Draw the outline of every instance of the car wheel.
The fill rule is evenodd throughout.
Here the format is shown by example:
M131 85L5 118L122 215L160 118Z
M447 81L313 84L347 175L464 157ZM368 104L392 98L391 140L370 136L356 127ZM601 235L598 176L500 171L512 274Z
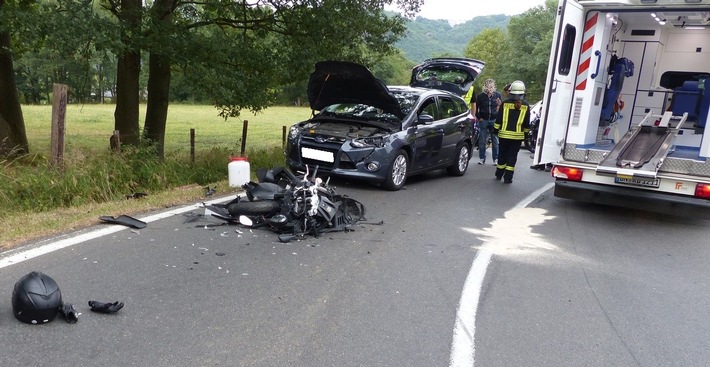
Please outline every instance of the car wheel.
M383 184L384 188L394 191L401 189L403 187L407 177L408 165L408 154L403 150L397 151L397 153L388 170L387 176Z
M460 176L464 175L467 169L469 163L471 152L469 147L467 143L462 143L458 148L455 161L453 165L447 168L448 174L455 176Z

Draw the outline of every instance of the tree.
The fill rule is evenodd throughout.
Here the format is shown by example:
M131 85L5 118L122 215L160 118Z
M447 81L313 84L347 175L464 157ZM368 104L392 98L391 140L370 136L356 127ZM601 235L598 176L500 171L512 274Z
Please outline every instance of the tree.
M59 80L70 84L70 100L73 92L79 101L104 94L105 68L96 63L116 57L114 100L116 104L114 129L121 131L122 143L136 145L144 141L156 144L161 155L173 72L179 69L181 85L191 87L199 95L211 100L225 118L237 116L244 110L257 112L273 103L283 86L296 85L306 80L315 62L325 59L348 60L375 66L394 51L394 42L405 33L406 18L415 15L424 0L376 0L364 2L345 0L300 0L284 2L280 0L179 2L174 0L155 0L149 3L138 0L101 0L97 3L83 0L49 0L45 1L3 0L12 2L13 6L24 3L30 10L25 18L16 21L19 12L0 9L0 31L23 36L11 36L3 50L15 49L2 60L7 77L12 75L13 59L20 60L23 51L33 51L34 55L18 62L24 99L41 104L49 100L48 85ZM139 101L147 91L148 103L142 135L139 125ZM5 140L9 142L10 131L7 127L24 127L24 123L13 116L12 123L3 123ZM385 15L384 6L397 3L404 16ZM4 77L0 82L0 92L16 91L17 87ZM2 99L3 103L19 106L16 97ZM3 110L4 121L14 114ZM141 84L145 73L148 86ZM49 60L41 69L41 59Z
M483 71L477 79L477 91L481 91L482 81L488 78L492 78L496 80L499 85L500 90L505 83L511 82L501 78L501 64L503 59L507 52L509 45L506 32L500 28L489 28L484 30L476 36L469 42L464 51L464 56L480 60L485 62L485 66Z
M144 136L157 145L158 154L162 154L172 65L180 65L200 76L195 82L209 94L225 118L239 115L244 108L257 112L274 102L279 86L305 79L316 61L326 59L375 62L394 51L393 44L406 30L404 17L384 15L384 5L395 2L390 0L364 2L342 1L264 1L253 4L243 1L225 3L217 0L209 0L198 6L193 3L175 3L171 0L157 0L150 9L145 34L145 46L150 55L147 111ZM422 0L396 0L408 15L418 11ZM117 125L119 109L126 106L117 106Z
M537 100L542 97L548 66L557 7L557 2L553 0L547 0L545 6L539 6L532 8L520 15L512 17L508 26L509 49L503 60L501 74L506 80L522 80L526 85L527 98L531 101Z
M10 29L0 28L0 156L4 157L21 155L29 152L29 147L26 134L23 116L20 103L17 92L14 73ZM6 0L0 0L0 12L7 10ZM0 24L9 24L9 22L0 22ZM9 18L2 16L0 20Z
M20 100L29 103L49 103L53 83L70 84L70 100L86 100L91 98L94 74L104 75L102 69L95 66L101 60L110 59L108 50L113 46L112 27L106 26L105 20L96 12L92 3L80 0L43 1L3 0L0 4L0 14L1 52L0 101L3 122L0 123L0 140L6 143L0 154L20 154L29 152L20 105ZM104 90L98 90L100 96Z
M120 35L122 49L118 52L118 61L116 83L116 103L114 129L120 131L121 143L132 145L138 145L140 141L139 114L139 92L141 63L140 46L141 24L143 16L142 0L123 0L117 1L109 0L108 9L119 19Z

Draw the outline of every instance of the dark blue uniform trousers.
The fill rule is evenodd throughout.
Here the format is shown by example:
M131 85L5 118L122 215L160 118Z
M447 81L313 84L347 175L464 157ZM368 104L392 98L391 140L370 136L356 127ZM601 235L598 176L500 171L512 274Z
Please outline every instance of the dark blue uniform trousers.
M499 153L495 175L496 179L500 180L502 177L505 183L512 183L515 166L520 148L521 148L522 140L515 140L503 138L499 138Z

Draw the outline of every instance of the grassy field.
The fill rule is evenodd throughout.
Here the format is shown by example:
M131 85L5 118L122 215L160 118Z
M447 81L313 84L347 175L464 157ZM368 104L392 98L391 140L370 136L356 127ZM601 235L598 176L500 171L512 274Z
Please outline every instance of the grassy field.
M113 131L114 105L69 105L66 117L65 168L62 172L49 167L51 122L52 106L23 106L23 113L31 154L15 161L0 161L0 222L0 249L10 248L29 240L49 236L99 223L98 217L104 215L116 216L122 214L135 215L175 205L204 200L205 186L216 187L219 195L235 193L238 189L229 187L227 183L229 156L239 155L244 121L248 121L246 152L253 172L256 168L283 164L282 143L282 128L310 117L310 109L301 107L272 107L257 115L245 111L240 118L225 120L218 116L215 107L192 105L170 105L166 129L165 161L156 160L149 151L126 149L119 157L109 150L109 138ZM190 161L190 129L195 129L195 163ZM124 197L134 191L150 193L147 197L137 200ZM142 105L141 115L146 111Z
M190 129L195 129L196 150L223 147L231 149L235 155L240 152L243 122L248 121L247 147L275 147L281 145L283 127L308 118L311 110L306 107L272 107L256 115L244 110L239 118L231 118L225 121L214 107L201 105L170 105L166 128L165 145L166 152L189 151L190 145ZM105 151L108 147L109 139L114 129L114 115L115 105L69 105L67 109L65 148L68 153L74 150L87 151ZM49 156L50 151L52 106L23 106L23 113L31 152ZM141 105L141 117L145 112L145 106Z

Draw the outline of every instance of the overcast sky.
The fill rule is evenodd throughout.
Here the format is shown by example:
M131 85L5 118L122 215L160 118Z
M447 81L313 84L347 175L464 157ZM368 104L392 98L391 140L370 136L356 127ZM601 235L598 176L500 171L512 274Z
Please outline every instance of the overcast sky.
M430 19L443 19L447 20L452 24L462 23L471 19L477 16L481 16L498 14L515 15L522 13L531 8L540 5L544 5L545 0L426 0L418 16Z

